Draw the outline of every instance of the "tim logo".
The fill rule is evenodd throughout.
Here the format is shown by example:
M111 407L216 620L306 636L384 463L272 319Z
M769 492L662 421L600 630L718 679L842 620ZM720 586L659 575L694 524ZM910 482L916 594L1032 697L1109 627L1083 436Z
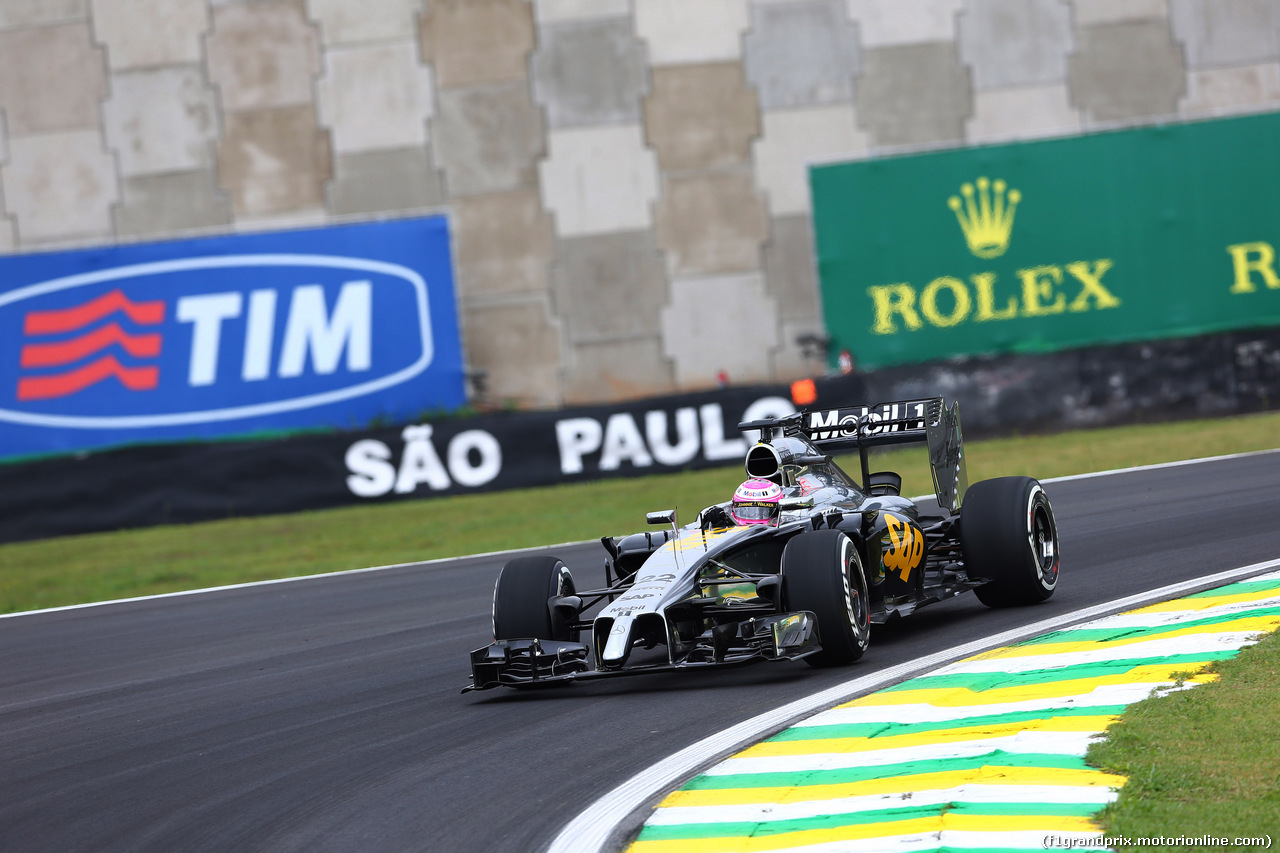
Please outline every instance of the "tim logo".
M11 405L0 407L0 419L38 425L87 428L163 426L229 420L315 407L369 394L412 379L431 365L433 350L425 281L410 268L378 261L321 255L260 254L203 257L131 265L46 281L0 295L0 343L12 372L0 364L0 377L13 376L0 393Z
M122 319L133 328L156 327L164 321L166 305L160 301L133 303L118 289L70 309L26 312L23 330L28 341L21 350L21 368L32 373L18 381L17 396L18 401L53 399L69 396L97 383L113 378L130 390L150 390L157 387L159 367L154 365L125 367L111 351L116 346L138 359L157 358L161 352L161 335L157 333L130 333L117 321ZM54 368L53 372L43 372L44 368Z

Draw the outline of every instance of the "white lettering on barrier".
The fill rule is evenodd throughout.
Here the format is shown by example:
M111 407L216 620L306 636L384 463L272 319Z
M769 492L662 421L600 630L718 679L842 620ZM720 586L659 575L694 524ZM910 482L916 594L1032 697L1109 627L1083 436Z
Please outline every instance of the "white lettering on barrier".
M596 469L600 471L617 471L625 460L638 468L651 468L656 460L660 465L675 466L689 462L701 451L706 461L720 461L744 457L749 442L757 440L754 433L744 438L726 438L723 408L720 403L707 403L697 408L687 407L674 411L677 441L671 445L667 413L659 409L644 413L645 429L643 435L632 413L620 412L609 416L605 424L591 417L566 418L557 422L555 428L562 474L582 474L586 469L585 457L600 451ZM740 420L752 420L789 415L796 410L790 401L782 397L764 397L749 405Z
M561 473L568 474L582 473L584 469L583 456L600 448L603 435L603 428L599 422L588 416L557 421L555 428L560 455Z
M645 442L633 417L627 413L618 413L610 416L605 429L601 456L598 466L601 471L610 471L617 470L623 461L629 461L636 467L650 467L653 463L653 458L646 447Z
M675 411L675 423L677 438L675 445L668 443L669 434L666 413L660 409L646 412L646 434L653 457L662 465L673 466L683 465L693 459L699 449L699 431L698 416L695 409L687 407Z
M405 427L402 434L405 444L398 466L393 461L393 452L386 443L373 439L355 441L347 450L344 459L349 475L346 480L349 491L355 496L367 498L380 497L394 490L398 494L412 493L423 483L436 492L447 489L454 483L473 488L487 484L499 476L502 465L502 450L494 435L482 430L469 430L458 433L449 442L445 452L447 467L443 464L432 439L433 429L431 425L414 425Z

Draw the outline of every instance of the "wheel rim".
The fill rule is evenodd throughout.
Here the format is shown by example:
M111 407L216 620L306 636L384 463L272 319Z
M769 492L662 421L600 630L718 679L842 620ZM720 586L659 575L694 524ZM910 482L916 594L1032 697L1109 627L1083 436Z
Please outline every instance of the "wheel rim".
M844 562L844 580L846 611L847 618L855 636L862 637L869 627L869 616L868 603L859 583L853 576L857 564L850 550L846 555Z
M1057 539L1053 524L1043 506L1037 506L1034 511L1029 539L1033 555L1036 561L1039 579L1046 588L1051 587L1055 584L1058 571Z

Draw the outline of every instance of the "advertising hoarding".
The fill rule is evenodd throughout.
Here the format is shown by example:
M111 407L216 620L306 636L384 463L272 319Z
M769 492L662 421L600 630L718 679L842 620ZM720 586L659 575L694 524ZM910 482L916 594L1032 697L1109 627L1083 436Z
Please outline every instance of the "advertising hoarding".
M848 348L862 367L908 364L974 354L1046 352L1084 346L1177 337L1280 324L1280 276L1275 259L1280 240L1280 113L1140 128L1077 137L934 152L811 167L815 234L824 315L834 355Z
M331 427L355 428L377 420L401 420L462 405L466 398L447 225L444 216L263 234L228 236L96 249L0 257L0 457L61 452L113 445Z

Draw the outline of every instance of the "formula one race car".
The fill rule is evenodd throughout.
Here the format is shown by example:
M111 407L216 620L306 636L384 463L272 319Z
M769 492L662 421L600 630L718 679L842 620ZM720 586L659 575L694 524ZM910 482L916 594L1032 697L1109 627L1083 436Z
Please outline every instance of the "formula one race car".
M493 644L471 653L472 682L463 692L500 686L527 687L591 678L717 666L759 660L803 660L815 666L840 666L858 660L868 647L871 627L970 589L989 607L1034 604L1053 595L1059 570L1058 540L1053 511L1041 483L1029 477L1002 477L968 485L958 409L937 398L807 412L739 424L739 429L761 431L744 462L749 479L730 502L705 508L692 523L680 527L673 511L649 512L648 522L663 529L601 540L607 553L605 589L578 591L568 568L554 556L514 558L501 569L493 596ZM907 443L927 443L938 510L901 496L899 474L869 471L868 448ZM861 479L857 482L834 463L829 452L856 450L861 458Z

